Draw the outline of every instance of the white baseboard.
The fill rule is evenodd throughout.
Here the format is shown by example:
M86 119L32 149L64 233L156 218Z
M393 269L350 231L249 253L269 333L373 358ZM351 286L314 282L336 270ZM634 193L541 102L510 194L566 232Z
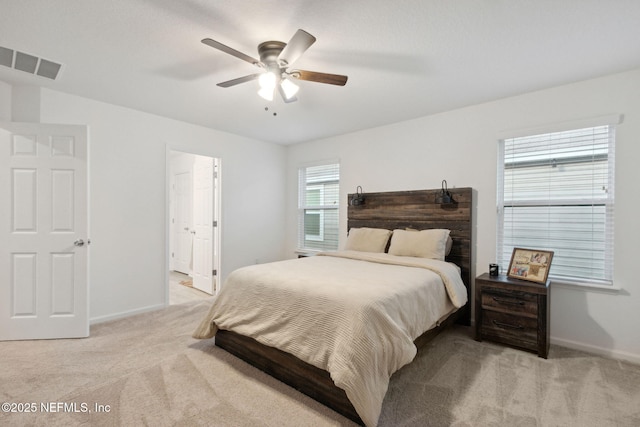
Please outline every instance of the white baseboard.
M159 304L157 305L149 306L133 310L92 318L90 320L90 325L92 325L108 321L115 320L127 317L134 315L157 310L163 309L167 306L163 304Z
M640 355L591 345L586 344L573 341L551 337L550 340L551 344L569 348L586 352L609 358L628 361L636 364L640 364Z

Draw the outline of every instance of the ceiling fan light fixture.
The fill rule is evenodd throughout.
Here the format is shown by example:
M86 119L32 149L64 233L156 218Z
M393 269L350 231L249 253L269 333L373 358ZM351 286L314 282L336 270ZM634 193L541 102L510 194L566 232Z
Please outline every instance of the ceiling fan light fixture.
M292 98L296 95L299 90L299 86L294 83L290 80L286 78L282 80L281 85L282 89L287 100L291 99Z

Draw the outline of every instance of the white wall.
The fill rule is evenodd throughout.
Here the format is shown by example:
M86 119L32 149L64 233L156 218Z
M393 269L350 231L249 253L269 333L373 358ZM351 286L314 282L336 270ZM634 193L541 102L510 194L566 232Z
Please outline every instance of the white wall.
M487 272L489 262L495 262L496 246L496 185L497 141L505 131L550 125L612 114L624 114L624 123L618 126L616 148L616 194L615 285L623 290L616 292L552 285L551 298L551 330L552 342L634 360L640 363L640 334L636 331L640 322L640 282L636 277L635 265L640 237L640 222L636 218L640 203L638 162L640 158L640 95L640 70L624 73L550 89L368 130L293 146L288 149L287 202L287 256L293 256L296 243L297 168L302 163L335 157L341 159L341 201L345 202L341 211L341 238L346 238L346 197L360 184L366 192L439 188L442 179L446 179L450 187L471 187L475 188L475 275Z
M19 122L26 122L37 123L41 121L40 115L41 89L35 86L13 86L11 96L12 96L11 111L12 121Z
M89 126L90 234L90 318L95 322L164 306L167 302L165 296L167 249L167 148L220 158L222 171L221 258L221 271L224 276L239 266L283 258L284 201L286 149L282 147L83 98L43 89L41 93L39 117L43 123L84 124ZM0 98L3 104L7 101L5 92Z

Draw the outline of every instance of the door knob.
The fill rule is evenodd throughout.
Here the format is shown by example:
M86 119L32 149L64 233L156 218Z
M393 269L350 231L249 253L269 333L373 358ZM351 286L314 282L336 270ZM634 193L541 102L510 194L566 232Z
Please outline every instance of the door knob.
M79 240L74 241L74 245L77 246L82 246L86 243L81 239L77 239Z

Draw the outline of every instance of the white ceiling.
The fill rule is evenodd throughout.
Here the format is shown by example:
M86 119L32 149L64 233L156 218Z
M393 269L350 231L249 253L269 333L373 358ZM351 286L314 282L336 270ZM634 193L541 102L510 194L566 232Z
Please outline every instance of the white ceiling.
M452 109L640 67L640 0L288 0L0 0L0 45L64 64L59 77L55 81L0 66L0 80L17 85L37 85L266 141L291 144L406 120ZM285 104L279 99L269 103L258 96L256 81L228 88L216 87L216 83L253 73L256 67L201 43L201 38L211 38L256 58L258 43L268 40L288 41L299 27L314 35L318 40L294 65L298 68L350 76L345 87L302 81L297 103Z

